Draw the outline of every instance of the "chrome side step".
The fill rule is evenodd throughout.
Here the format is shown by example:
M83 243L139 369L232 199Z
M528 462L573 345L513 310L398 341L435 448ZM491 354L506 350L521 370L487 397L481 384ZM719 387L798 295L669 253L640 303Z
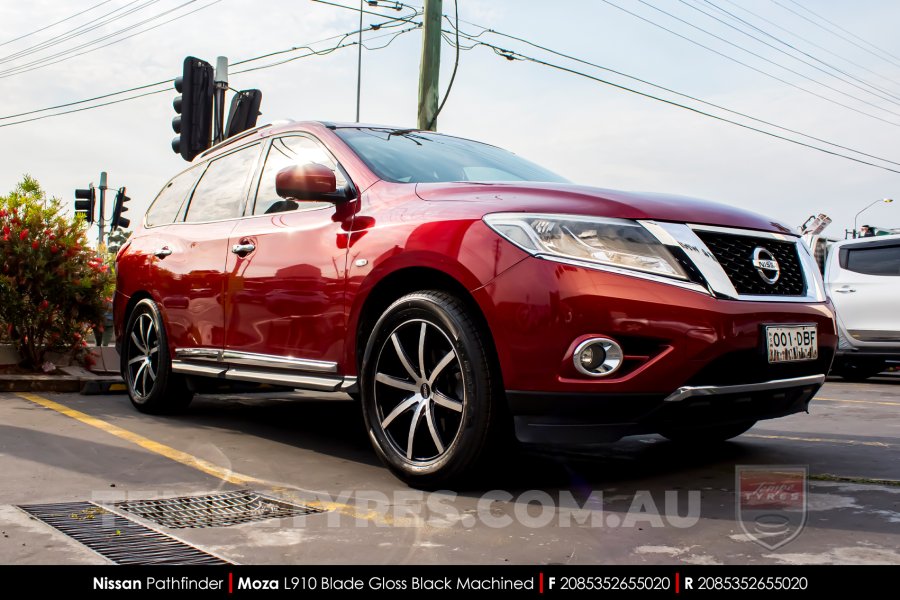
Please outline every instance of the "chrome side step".
M357 377L337 375L338 367L337 363L233 351L220 351L202 348L176 349L172 367L173 372L186 375L220 379L260 383L312 391L354 393L357 387Z

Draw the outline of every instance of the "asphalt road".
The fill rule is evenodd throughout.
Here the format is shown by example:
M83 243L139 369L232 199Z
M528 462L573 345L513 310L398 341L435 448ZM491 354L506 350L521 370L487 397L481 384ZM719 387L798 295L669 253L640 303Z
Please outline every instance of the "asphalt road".
M862 384L828 381L810 412L760 424L735 441L703 449L683 448L655 436L632 438L594 450L562 453L545 450L518 452L506 460L488 480L471 489L428 494L407 488L377 462L362 427L358 406L351 401L308 395L198 396L187 413L163 418L134 412L125 395L85 396L64 394L0 395L0 563L98 563L106 560L15 507L22 504L91 500L100 502L197 494L247 488L326 510L316 515L233 526L172 531L180 538L237 563L486 563L847 564L900 562L900 377L884 377ZM735 471L738 465L809 466L807 523L793 540L774 550L758 544L736 518Z

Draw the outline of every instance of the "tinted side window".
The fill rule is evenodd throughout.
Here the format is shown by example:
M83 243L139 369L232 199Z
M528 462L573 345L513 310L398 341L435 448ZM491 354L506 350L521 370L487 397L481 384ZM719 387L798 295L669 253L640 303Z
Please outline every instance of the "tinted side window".
M276 177L278 172L288 166L314 163L326 166L335 173L338 191L345 189L348 184L346 179L331 156L315 141L307 137L294 135L274 139L268 153L258 189L254 210L254 215L269 214L290 210L316 208L332 204L324 202L301 202L280 198L276 192Z
M146 222L148 226L166 225L173 222L190 190L193 186L202 169L195 168L179 175L165 185L148 210L146 216Z
M900 276L900 245L884 247L864 248L849 248L845 269L864 274L884 276Z
M190 202L185 220L189 222L205 222L240 217L243 200L246 196L246 183L258 156L259 145L256 144L212 161L197 186Z

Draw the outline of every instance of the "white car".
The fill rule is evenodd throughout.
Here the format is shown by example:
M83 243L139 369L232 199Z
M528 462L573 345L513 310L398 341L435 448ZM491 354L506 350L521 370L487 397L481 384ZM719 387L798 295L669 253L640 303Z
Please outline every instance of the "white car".
M832 245L825 267L825 279L828 296L832 299L837 313L839 344L832 372L850 380L862 380L882 372L890 362L900 362L900 234L847 240Z

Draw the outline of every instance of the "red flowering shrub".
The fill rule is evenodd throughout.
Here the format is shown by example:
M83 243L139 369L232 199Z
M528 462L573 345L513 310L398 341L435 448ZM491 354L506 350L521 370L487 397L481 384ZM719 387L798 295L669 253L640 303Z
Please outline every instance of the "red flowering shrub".
M103 325L107 305L106 298L110 296L115 283L103 259L87 247L86 226L83 219L70 220L63 212L59 199L48 198L36 180L27 175L8 196L0 196L0 327L20 352L23 367L39 370L43 365L47 351L82 353L89 328Z

